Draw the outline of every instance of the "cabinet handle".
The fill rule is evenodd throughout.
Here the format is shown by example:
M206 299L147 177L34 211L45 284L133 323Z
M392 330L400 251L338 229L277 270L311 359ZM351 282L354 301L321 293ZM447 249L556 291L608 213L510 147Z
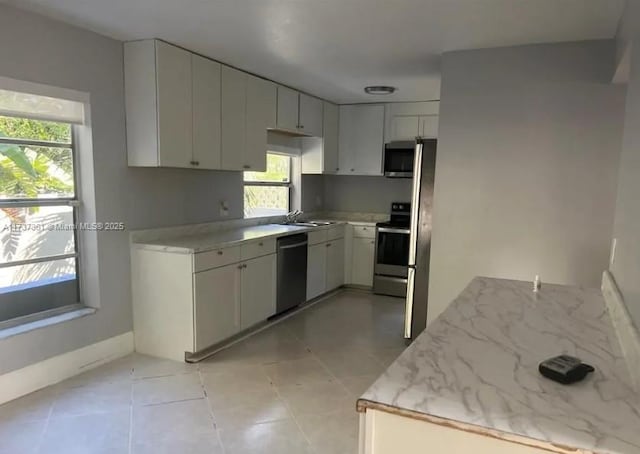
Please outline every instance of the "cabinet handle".
M243 267L243 265L238 265L237 267L238 269L242 269Z
M366 231L367 229L367 227L363 227L363 231Z
M335 170L338 171L340 170L338 166Z
M304 129L304 125L299 125L300 130L301 129Z
M246 269L247 267L246 263L245 265L244 263L243 268Z
M372 240L370 243L371 244L375 244L375 241Z
M353 168L351 168L350 171L353 172L356 170Z
M223 255L223 251L220 250L218 251L217 252L218 255Z
M326 247L330 247L331 245L331 243L327 243L326 246Z
M258 245L262 247L264 245L263 242L259 242Z
M251 167L251 166L246 164L242 166L244 167L242 168L246 169L250 169Z

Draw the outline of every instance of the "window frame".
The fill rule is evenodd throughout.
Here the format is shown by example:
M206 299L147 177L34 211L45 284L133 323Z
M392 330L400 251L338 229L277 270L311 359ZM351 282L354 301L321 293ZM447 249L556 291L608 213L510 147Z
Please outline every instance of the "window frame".
M267 151L266 155L272 155L283 156L289 159L289 175L288 182L268 181L245 181L244 176L245 172L243 172L243 200L244 202L245 189L247 186L264 187L287 187L287 212L291 211L293 183L293 157L289 154ZM249 219L263 217L271 217L269 216L257 216L247 217L243 207L243 219Z
M78 193L79 189L77 143L77 125L63 121L45 120L25 116L11 115L16 118L23 118L35 121L44 121L70 124L70 135L69 142L59 142L7 137L0 137L0 144L55 148L63 148L71 150L73 172L73 195L69 197L49 198L26 198L0 199L0 208L60 207L72 207L72 218L74 226L78 225L80 201ZM76 285L77 289L78 301L69 301L68 306L82 305L81 265L80 240L77 229L73 227L72 232L74 243L74 252L19 260L12 260L5 262L0 262L0 269L73 258L75 262ZM51 311L51 308L43 308L41 312ZM12 321L8 320L4 321L0 320L0 325ZM41 311L39 311L21 317L28 317Z

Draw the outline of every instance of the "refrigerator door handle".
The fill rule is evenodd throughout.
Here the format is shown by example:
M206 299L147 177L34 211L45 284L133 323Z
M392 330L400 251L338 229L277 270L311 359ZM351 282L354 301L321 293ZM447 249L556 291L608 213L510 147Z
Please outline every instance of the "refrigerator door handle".
M415 275L416 271L414 267L408 267L407 287L407 291L405 305L405 315L404 338L407 339L411 339L412 335L412 327L413 305L414 297L415 279Z
M414 161L413 186L412 191L410 223L409 259L407 264L411 267L416 265L418 233L420 195L423 152L423 143L419 138L416 143L416 147Z

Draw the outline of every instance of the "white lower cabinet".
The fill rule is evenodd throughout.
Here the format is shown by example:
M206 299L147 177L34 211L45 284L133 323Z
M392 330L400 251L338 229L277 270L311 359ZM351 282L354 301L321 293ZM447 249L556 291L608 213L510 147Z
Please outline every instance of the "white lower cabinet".
M239 332L241 327L240 281L241 275L239 265L234 264L201 272L194 274L194 298L195 350L198 351L215 344Z
M241 329L245 329L265 320L276 313L276 274L277 270L276 261L276 254L271 254L266 256L246 261L241 266L240 317L240 325Z
M318 243L315 236L310 238L311 245L308 248L307 271L307 300L310 300L327 292L336 289L344 284L344 274L345 248L344 236L345 230L344 226L340 225L327 230L321 230L313 233L318 233L318 238L322 235L322 241Z
M336 289L344 284L344 270L345 254L344 239L340 238L328 242L326 246L326 291L330 291Z
M375 239L368 238L354 237L353 240L352 252L351 275L352 284L371 287L373 284L374 253L375 247Z
M275 238L261 241L243 243L240 247L236 246L192 254L178 253L132 248L132 283L135 345L138 352L183 362L190 355L220 343L244 330L265 320L276 313L276 289L277 257L275 253Z
M326 291L326 272L327 262L326 243L317 244L308 246L307 273L307 300L310 300L322 294Z

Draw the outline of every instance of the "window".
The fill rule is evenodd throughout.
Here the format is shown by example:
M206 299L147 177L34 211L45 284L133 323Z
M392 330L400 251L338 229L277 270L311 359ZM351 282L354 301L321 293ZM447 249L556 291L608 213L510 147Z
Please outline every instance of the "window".
M0 322L51 309L79 303L78 254L75 226L77 201L73 133L73 126L67 123L40 120L31 118L0 116Z
M291 156L272 153L267 153L267 172L244 172L244 218L284 215L290 211L291 173Z

